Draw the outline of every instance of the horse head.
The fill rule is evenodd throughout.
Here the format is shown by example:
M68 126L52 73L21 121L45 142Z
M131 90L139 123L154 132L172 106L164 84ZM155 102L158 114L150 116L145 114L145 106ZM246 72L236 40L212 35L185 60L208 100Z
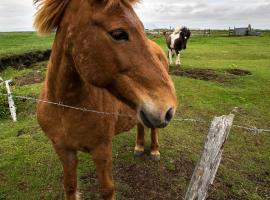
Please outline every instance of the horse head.
M57 27L55 46L62 51L65 56L69 58L73 69L77 72L84 85L99 87L107 90L113 95L133 108L137 110L137 119L144 125L152 128L165 127L173 117L176 109L176 93L172 82L166 70L151 48L142 23L134 11L132 5L137 1L133 0L62 0L58 6L50 8L50 5L45 6L38 11L35 24L38 31L46 33L52 29ZM65 10L57 17L53 17L57 10ZM44 4L49 4L52 2L61 0L43 0Z
M191 34L190 30L188 28L184 27L182 29L181 27L180 37L179 37L181 41L182 47L182 49L186 49L187 45L187 42Z

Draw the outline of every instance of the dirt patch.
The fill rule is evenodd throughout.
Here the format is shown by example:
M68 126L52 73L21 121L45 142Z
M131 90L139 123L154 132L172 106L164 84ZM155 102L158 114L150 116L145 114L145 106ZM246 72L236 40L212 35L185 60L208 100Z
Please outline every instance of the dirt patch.
M43 73L40 71L34 71L34 72L23 76L17 77L16 77L14 81L16 85L20 86L32 84L36 83L40 83L44 81L45 77Z
M259 195L265 199L269 199L270 195L270 189L269 191L270 181L270 172L265 170L255 174L249 174L247 175L249 180L256 183L257 187L256 189Z
M231 74L239 76L244 76L253 74L249 71L240 69L227 69L226 71Z
M117 183L117 193L120 193L121 199L129 200L133 199L142 200L175 200L182 199L183 196L192 173L195 166L195 162L190 161L184 154L179 155L179 159L171 162L172 167L168 168L161 163L157 163L150 161L146 157L144 163L134 164L120 163L116 163L113 168L113 174L115 181ZM84 195L83 199L89 199L96 200L100 198L97 192L98 182L95 174L92 172L80 178L85 185L92 184L86 187L89 188L88 192L82 191Z
M6 67L11 66L18 69L22 67L28 67L35 63L48 60L50 56L51 52L51 50L46 50L44 51L39 51L26 53L24 54L11 56L3 58L0 58L0 71L4 70Z
M39 126L35 126L37 127L26 128L20 129L17 131L17 137L21 137L21 136L29 134L29 135L33 135L36 134L39 129Z
M171 69L170 74L178 76L182 76L200 80L217 82L219 83L223 83L228 82L236 78L236 76L240 76L251 75L251 72L247 71L248 70L234 69L222 69L218 70L210 69L204 69L195 68L191 69L182 69L172 70Z
M217 71L216 71L212 69L181 69L179 70L175 70L170 72L170 74L174 75L187 77L195 79L209 81L214 81L216 82L223 83L228 81L233 77L229 77L225 75L218 74Z
M159 163L151 162L147 156L137 159L142 159L142 162L130 164L131 163L114 163L113 170L113 176L116 184L116 188L119 200L173 200L181 200L183 199L196 164L196 162L189 159L185 153L181 152L176 160L170 162L170 167L166 166L161 162ZM232 191L232 185L227 185L218 173L213 186L210 186L208 200L224 200L228 199L241 200L248 200L247 196L243 194L237 194ZM80 180L83 186L80 190L82 194L82 199L87 200L102 200L98 192L98 182L96 174L92 171L80 177Z

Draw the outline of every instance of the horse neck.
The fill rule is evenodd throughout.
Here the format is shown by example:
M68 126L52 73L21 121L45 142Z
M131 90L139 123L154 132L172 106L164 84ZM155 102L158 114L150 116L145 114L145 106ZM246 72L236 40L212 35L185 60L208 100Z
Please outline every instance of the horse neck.
M66 103L72 103L80 100L80 98L85 98L86 92L83 91L86 89L83 82L77 72L75 68L74 63L72 57L67 54L63 48L64 41L56 36L55 42L53 46L52 53L48 65L48 69L45 83L46 87L47 95L49 99Z

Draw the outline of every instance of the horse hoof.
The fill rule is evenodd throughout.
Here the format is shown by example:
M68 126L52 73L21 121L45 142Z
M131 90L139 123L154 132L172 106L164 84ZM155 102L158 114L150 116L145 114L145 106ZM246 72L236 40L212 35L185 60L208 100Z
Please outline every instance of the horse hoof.
M155 162L159 162L160 160L160 154L151 154L150 157L151 160Z
M134 152L134 156L137 157L142 157L144 155L144 151L139 151L135 150Z

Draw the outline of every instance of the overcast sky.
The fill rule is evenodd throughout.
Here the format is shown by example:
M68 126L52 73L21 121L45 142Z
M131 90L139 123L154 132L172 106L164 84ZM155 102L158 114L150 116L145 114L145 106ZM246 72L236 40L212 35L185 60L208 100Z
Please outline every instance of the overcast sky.
M257 28L270 29L270 0L189 0L141 0L141 3L135 6L135 9L143 22L147 28L153 28L182 26L184 25L193 28L210 28L227 29L229 26L244 27L250 23L253 28ZM0 0L0 31L26 31L33 30L32 25L35 10L32 4L32 0Z

